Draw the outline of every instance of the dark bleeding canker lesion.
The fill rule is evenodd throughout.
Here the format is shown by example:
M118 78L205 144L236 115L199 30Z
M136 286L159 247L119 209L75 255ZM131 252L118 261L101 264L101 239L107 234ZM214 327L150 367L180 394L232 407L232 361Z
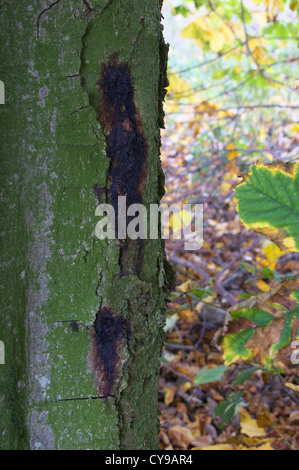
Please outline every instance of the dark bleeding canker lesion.
M100 99L97 118L102 127L106 140L106 152L109 159L108 183L106 188L101 188L96 184L94 188L97 198L101 201L103 192L105 192L106 200L111 203L114 208L116 220L118 216L118 196L126 196L126 203L127 207L135 203L142 203L142 193L146 182L148 150L140 116L134 100L134 91L133 81L127 63L119 64L115 58L102 66L100 79L97 83L100 94ZM108 308L102 308L97 314L92 333L92 368L96 378L98 394L103 397L113 396L116 378L120 361L119 349L123 344L125 340L129 341L130 335L130 328L128 322L123 316L117 315ZM121 276L126 272L124 257L125 249L136 251L136 271L139 275L142 255L143 240L134 241L126 240L124 249L120 250L119 264L121 268Z
M114 385L120 361L119 348L125 341L129 342L131 333L129 325L126 319L122 316L117 316L108 308L103 307L97 314L93 329L91 333L92 339L92 368L96 378L98 395L104 397L113 396L114 389Z
M144 187L147 174L147 162L148 148L143 132L142 123L134 99L134 90L133 81L129 70L127 64L119 64L115 61L102 66L100 80L96 83L99 87L101 96L98 114L98 119L103 126L107 144L106 154L110 160L109 169L109 180L110 186L109 190L112 204L117 216L117 210L118 196L126 196L127 200L127 207L132 204L142 202L142 191Z

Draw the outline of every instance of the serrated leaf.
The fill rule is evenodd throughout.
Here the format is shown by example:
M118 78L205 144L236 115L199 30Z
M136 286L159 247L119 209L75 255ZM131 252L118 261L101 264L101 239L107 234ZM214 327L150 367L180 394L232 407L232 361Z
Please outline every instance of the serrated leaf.
M252 338L255 332L254 327L249 329L244 329L237 333L230 334L226 336L223 340L222 346L223 354L225 360L225 364L229 365L238 360L239 359L245 360L249 360L252 354L251 350L245 347L246 343Z
M272 322L275 318L275 317L267 312L260 309L256 307L251 307L253 308L248 308L242 309L232 312L231 313L232 318L235 319L239 319L240 317L245 318L251 321L258 326L262 327L266 326Z
M283 329L280 340L278 344L273 345L272 352L272 354L274 354L278 351L286 346L291 342L293 326L294 322L295 319L299 318L299 310L297 306L296 308L291 311L287 312L284 323L283 328Z
M238 211L242 222L249 228L269 238L277 244L282 251L294 251L299 252L299 162L293 163L283 164L279 161L269 165L258 164L252 165L250 173L245 177L245 181L236 188L236 197L238 201Z

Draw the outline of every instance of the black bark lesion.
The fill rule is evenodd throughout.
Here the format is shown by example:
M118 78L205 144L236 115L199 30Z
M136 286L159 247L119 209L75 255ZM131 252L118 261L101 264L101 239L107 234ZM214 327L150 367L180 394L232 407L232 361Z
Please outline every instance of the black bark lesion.
M100 97L97 113L97 118L102 127L106 140L106 153L109 160L109 165L107 181L107 202L111 203L115 212L116 222L118 218L118 196L126 196L126 211L130 205L143 202L143 195L148 173L148 146L144 135L142 122L139 111L135 103L135 92L133 80L127 63L120 63L115 55L107 63L102 65L100 78L97 83L99 89ZM135 267L135 272L139 277L142 267L142 256L144 244L144 239L133 240L127 239L121 241L120 246L119 264L122 276L129 272ZM126 217L126 226L130 221L134 217Z
M97 84L100 90L101 96L98 116L98 120L103 124L107 145L107 155L110 160L109 171L111 202L117 214L117 208L118 196L127 196L127 205L142 202L142 194L147 174L147 160L148 150L146 140L144 136L140 117L135 104L133 81L129 70L126 63L121 64L114 61L102 66L101 76Z
M97 391L99 396L104 397L113 396L119 366L121 361L119 352L120 346L130 342L131 331L128 321L122 316L118 316L109 308L103 307L97 314L91 333L92 341L92 345L90 361L96 380Z

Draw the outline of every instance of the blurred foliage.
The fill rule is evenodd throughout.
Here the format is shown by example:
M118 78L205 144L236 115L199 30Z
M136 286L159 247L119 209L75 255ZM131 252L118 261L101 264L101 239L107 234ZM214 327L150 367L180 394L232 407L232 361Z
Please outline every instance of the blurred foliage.
M298 378L290 361L292 341L299 338L299 241L299 206L298 153L299 125L297 121L299 102L299 81L296 74L298 61L298 23L299 2L295 0L165 0L166 9L170 10L183 46L171 49L168 74L170 82L166 103L166 129L164 133L162 161L166 176L166 194L163 202L204 203L204 244L200 253L184 252L183 241L169 240L166 245L169 258L177 266L179 284L170 304L163 364L165 374L177 377L177 385L160 378L165 404L177 403L178 412L185 422L161 418L162 427L161 436L162 448L201 449L247 449L299 448L299 438L292 426L299 422ZM210 427L195 426L196 420L208 422ZM183 414L184 406L188 406L188 416L193 415L194 423ZM280 394L281 402L273 401L271 392ZM172 217L173 232L177 231L179 222ZM208 409L210 401L214 402L214 418ZM280 405L284 419L277 422ZM245 407L257 418L251 419Z
M186 159L185 163L192 175L192 183L199 177L196 168L207 173L212 179L219 170L226 169L226 177L220 189L229 192L239 171L246 171L247 165L257 158L266 162L278 159L290 161L296 159L299 133L299 127L296 121L296 111L299 99L299 82L296 78L297 65L299 57L296 48L299 36L296 24L296 13L298 9L298 1L290 2L278 0L242 2L233 0L209 1L185 1L172 8L173 15L183 15L188 24L181 29L181 36L196 44L199 53L191 55L188 61L193 64L177 71L177 65L170 60L169 78L170 82L166 107L167 121L173 120L176 137L183 148L193 132L192 155L185 155ZM177 63L178 58L174 52L174 59Z

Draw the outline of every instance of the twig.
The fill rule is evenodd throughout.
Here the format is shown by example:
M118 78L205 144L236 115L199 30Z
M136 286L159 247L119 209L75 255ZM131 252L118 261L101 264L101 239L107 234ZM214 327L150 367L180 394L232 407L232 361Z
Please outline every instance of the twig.
M199 274L205 283L204 286L209 284L210 280L210 278L208 274L202 269L196 265L175 255L169 255L169 260L175 263L179 264L192 270Z
M189 377L184 374L180 373L170 366L164 362L162 362L161 365L161 367L165 368L167 370L177 376L185 380L186 381L193 383L193 380L189 378Z

